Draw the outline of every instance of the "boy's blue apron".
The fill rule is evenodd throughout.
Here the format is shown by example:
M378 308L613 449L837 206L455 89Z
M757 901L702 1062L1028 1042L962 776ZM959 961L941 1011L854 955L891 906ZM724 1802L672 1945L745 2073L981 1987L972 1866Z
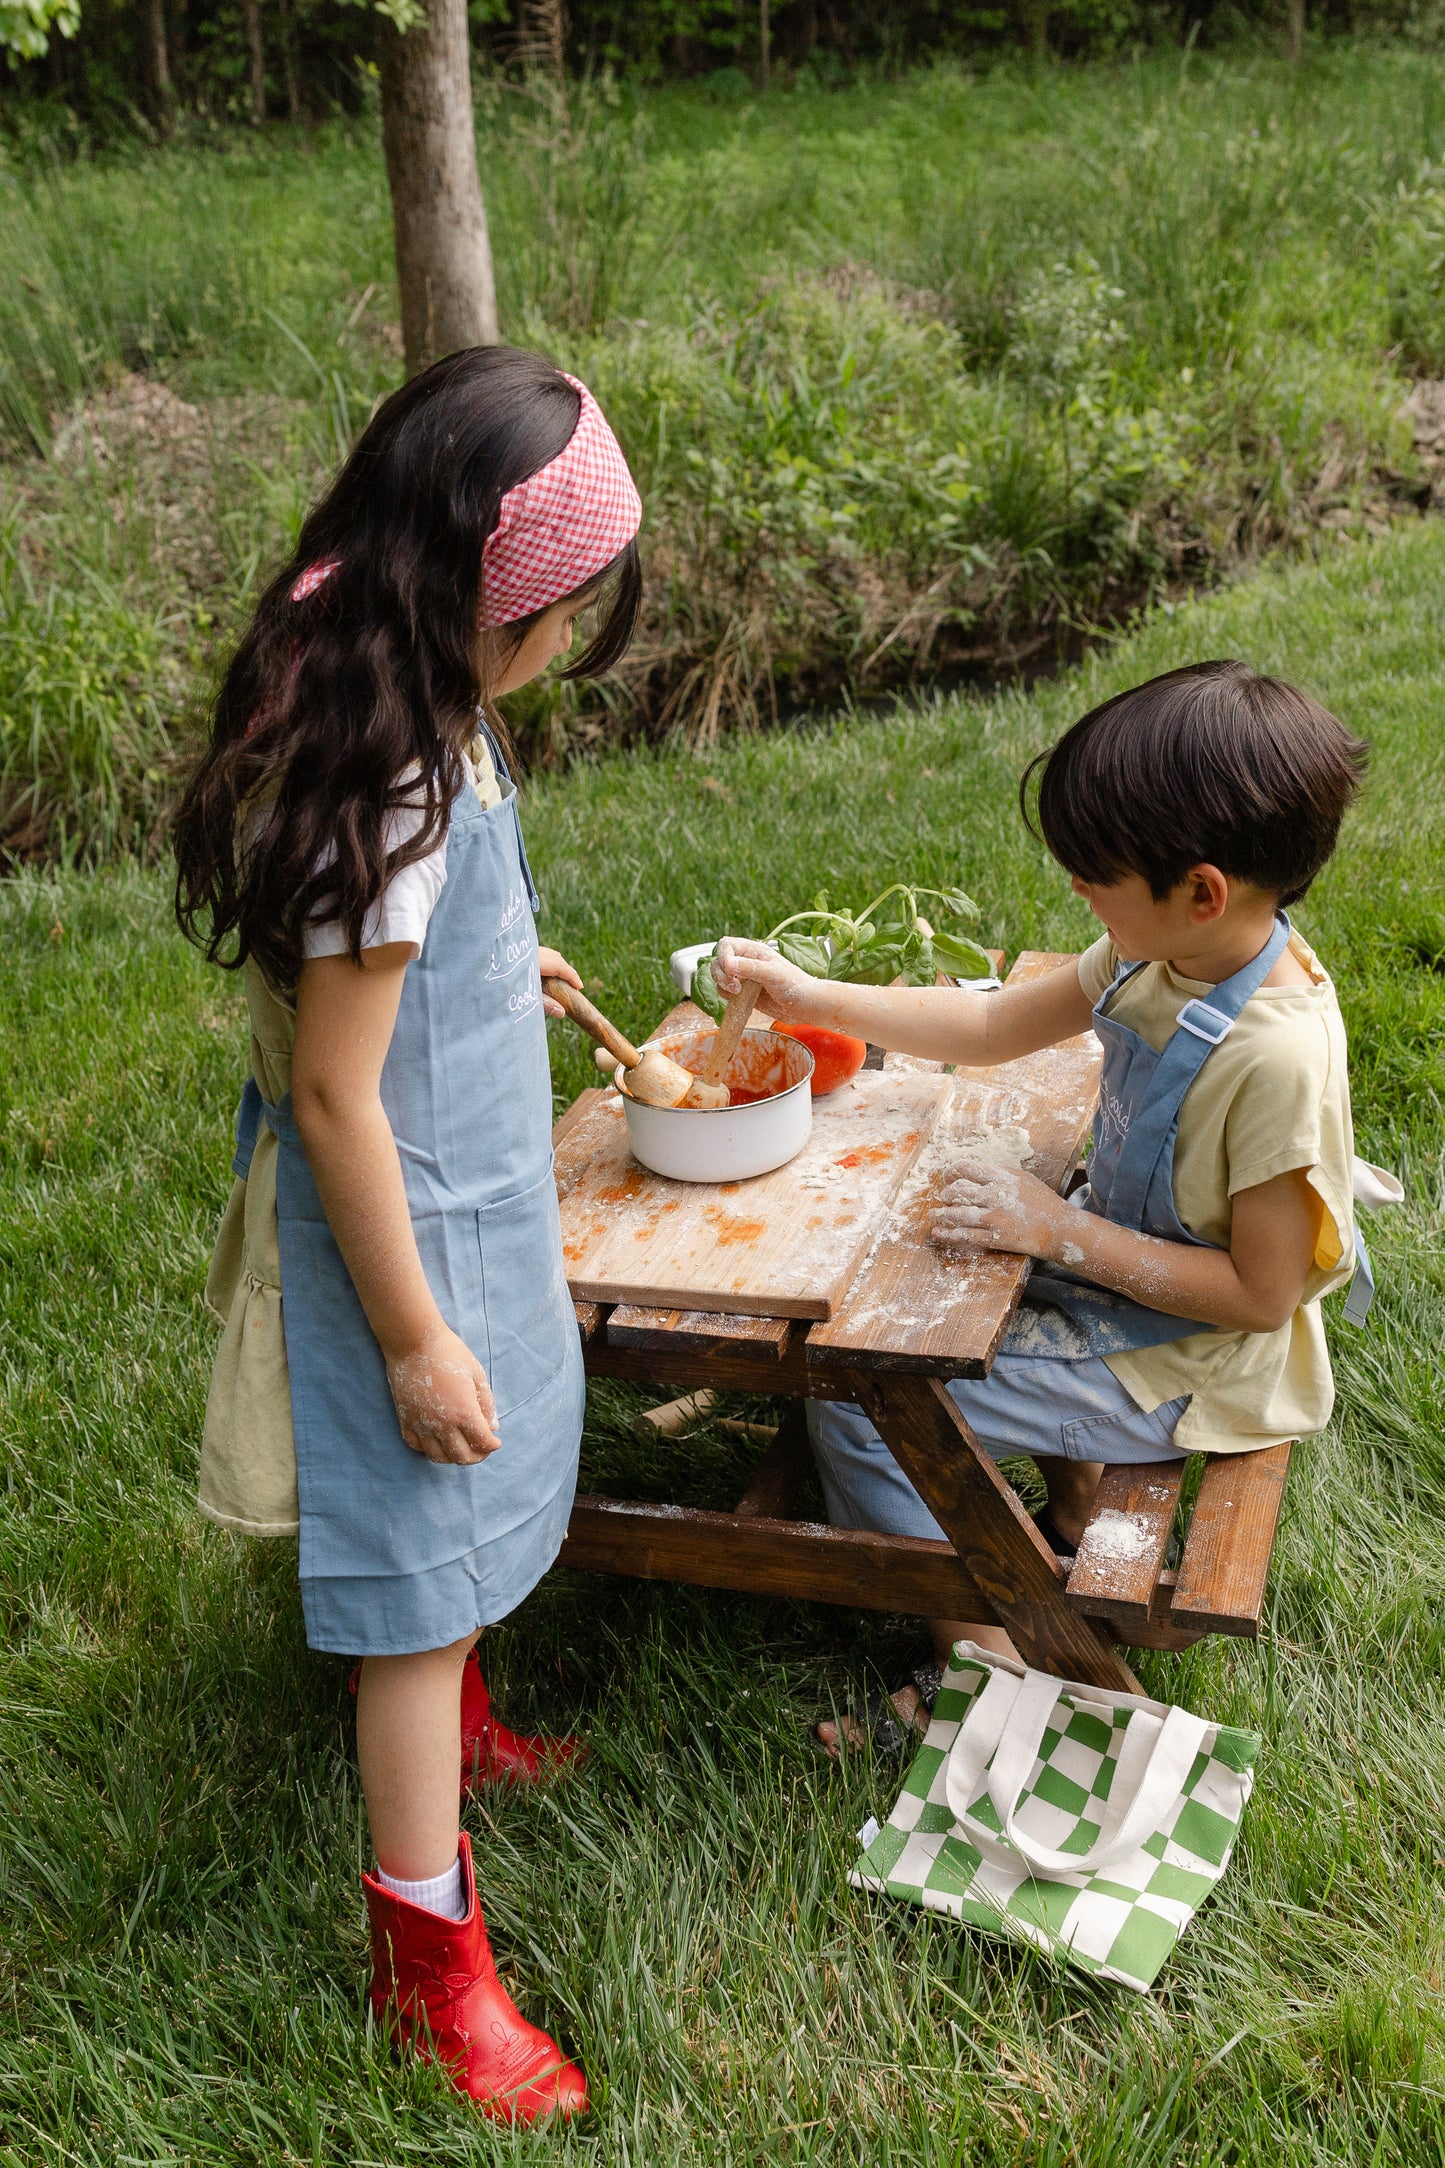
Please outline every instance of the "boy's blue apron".
M325 1215L286 1097L271 1108L252 1086L237 1129L241 1159L261 1117L278 1136L277 1190L284 1310L300 1500L300 1572L308 1640L313 1647L353 1655L415 1652L445 1645L513 1610L552 1564L565 1534L575 1487L584 1395L581 1349L564 1271L551 1153L551 1085L533 913L537 906L509 777L497 756L503 802L486 810L468 785L454 801L447 837L446 876L419 958L408 966L380 1094L397 1145L422 1265L442 1315L484 1365L495 1397L501 1447L477 1466L436 1465L403 1444L382 1358Z
M1160 1052L1109 1013L1116 994L1143 964L1123 963L1093 1011L1093 1027L1104 1047L1104 1059L1084 1206L1114 1223L1168 1241L1209 1247L1183 1225L1175 1207L1172 1176L1180 1112L1190 1086L1288 946L1290 920L1281 912L1269 941L1251 964L1213 988L1209 1000L1191 999L1179 1011L1176 1030ZM1049 1332L1052 1359L1083 1360L1158 1346L1213 1327L1152 1309L1055 1268L1030 1277L1024 1300L1035 1315L1031 1344L1037 1353L1040 1327ZM1345 1313L1361 1323L1373 1289L1367 1257L1356 1235L1357 1270Z

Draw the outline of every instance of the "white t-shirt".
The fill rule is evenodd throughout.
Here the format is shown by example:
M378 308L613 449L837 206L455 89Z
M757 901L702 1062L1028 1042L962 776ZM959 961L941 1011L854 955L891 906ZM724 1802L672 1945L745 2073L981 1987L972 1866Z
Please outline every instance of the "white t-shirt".
M364 920L361 943L363 951L401 942L420 952L431 916L446 882L447 839L445 831L432 849L394 874ZM470 779L484 808L501 804L502 792L486 737L479 732L463 755ZM305 959L346 953L347 943L342 923L335 920L309 926L302 943ZM419 805L398 807L388 817L384 832L388 854L402 847L420 828L425 810ZM331 852L321 862L329 863Z

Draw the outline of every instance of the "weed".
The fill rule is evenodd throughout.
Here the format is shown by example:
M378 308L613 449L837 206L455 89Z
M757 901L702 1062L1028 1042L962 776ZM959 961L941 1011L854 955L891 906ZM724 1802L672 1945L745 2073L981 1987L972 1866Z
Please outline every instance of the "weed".
M1381 1295L1364 1334L1330 1321L1341 1398L1331 1430L1296 1451L1261 1639L1140 1658L1150 1691L1263 1732L1267 1746L1236 1859L1149 1999L1095 1987L1025 1951L847 1888L858 1826L891 1803L897 1773L864 1757L836 1767L808 1749L813 1717L903 1676L921 1652L918 1621L556 1573L483 1644L498 1702L513 1722L584 1729L593 1755L575 1784L470 1806L484 1905L508 1985L587 2065L599 2111L571 2135L516 2136L476 2122L433 2076L394 2065L364 2029L365 1931L356 1870L370 1859L352 1762L346 1666L303 1649L292 1546L228 1540L194 1514L196 1456L214 1335L199 1300L247 1046L238 990L178 942L162 877L125 864L96 875L28 871L0 887L0 1867L7 1949L0 1989L0 2147L18 2163L181 2159L211 2168L279 2168L296 2160L502 2162L562 2154L606 2168L1155 2168L1230 2162L1232 2168L1439 2168L1444 2159L1440 1800L1445 1788L1445 1407L1442 1403L1445 982L1405 950L1439 931L1445 774L1445 536L1425 525L1179 609L1034 694L935 701L715 746L616 752L529 785L523 815L546 906L541 931L605 986L608 1011L640 1037L671 999L664 958L682 940L764 929L818 886L861 899L900 879L971 890L990 946L1076 949L1097 927L1018 820L1013 791L1021 764L1088 704L1163 667L1230 652L1299 680L1375 741L1373 773L1335 859L1298 914L1338 981L1352 1039L1360 1149L1400 1169L1410 1201L1370 1227ZM638 1388L590 1387L583 1481L598 1491L730 1507L760 1449L712 1426L668 1445L638 1439ZM596 1077L579 1033L553 1027L560 1097Z

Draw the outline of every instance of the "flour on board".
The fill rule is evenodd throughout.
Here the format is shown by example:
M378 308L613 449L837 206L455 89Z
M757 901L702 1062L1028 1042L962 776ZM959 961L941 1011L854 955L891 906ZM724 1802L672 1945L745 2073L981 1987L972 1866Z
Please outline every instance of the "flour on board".
M1025 1167L1036 1157L1028 1129L1017 1123L976 1127L951 1138L952 1154L978 1160L990 1166L1015 1170Z

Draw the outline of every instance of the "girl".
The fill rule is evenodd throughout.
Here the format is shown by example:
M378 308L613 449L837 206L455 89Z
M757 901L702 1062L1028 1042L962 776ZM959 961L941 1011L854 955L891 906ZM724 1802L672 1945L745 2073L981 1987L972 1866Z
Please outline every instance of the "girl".
M570 645L576 615L603 598L601 630L567 676L600 673L624 653L637 615L639 499L618 444L585 387L530 354L495 348L457 352L383 403L261 603L219 691L211 744L184 799L176 832L179 922L212 959L245 970L254 1069L238 1114L235 1188L208 1291L226 1322L203 1442L202 1510L252 1534L299 1528L303 1608L311 1647L360 1656L356 1743L378 1871L363 1878L373 1935L372 2007L400 2041L448 2066L456 2086L494 2116L525 2122L586 2108L583 2074L516 2010L497 1980L458 1814L464 1728L483 1774L539 1775L564 1756L491 1725L473 1650L480 1628L513 1610L557 1556L574 1493L583 1402L581 1355L562 1265L550 1146L551 1099L541 975L581 982L563 958L535 943L533 885L489 702L533 678Z

